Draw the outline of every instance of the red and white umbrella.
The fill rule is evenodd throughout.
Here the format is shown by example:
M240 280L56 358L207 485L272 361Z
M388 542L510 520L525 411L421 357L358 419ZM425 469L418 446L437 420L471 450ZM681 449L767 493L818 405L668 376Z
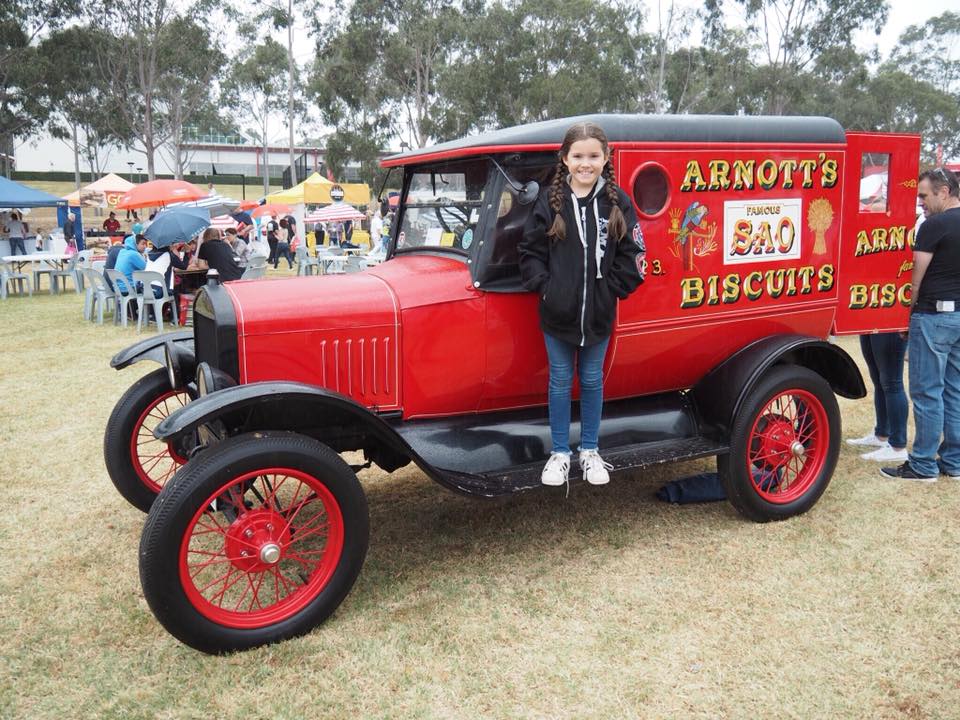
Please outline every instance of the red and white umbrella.
M352 220L357 221L361 220L366 216L362 213L352 206L346 203L335 203L311 212L304 216L304 223L310 223L331 222Z
M220 215L211 219L210 227L216 228L222 230L230 228L236 228L238 224L236 220L229 215Z

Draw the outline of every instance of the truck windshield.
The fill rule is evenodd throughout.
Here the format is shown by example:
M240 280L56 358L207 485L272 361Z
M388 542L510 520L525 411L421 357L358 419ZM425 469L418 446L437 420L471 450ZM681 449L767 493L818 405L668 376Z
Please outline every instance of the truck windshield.
M480 157L467 160L442 163L415 168L410 174L406 194L401 203L401 224L395 239L398 252L420 249L449 249L455 251L467 252L472 244L490 168L490 162Z

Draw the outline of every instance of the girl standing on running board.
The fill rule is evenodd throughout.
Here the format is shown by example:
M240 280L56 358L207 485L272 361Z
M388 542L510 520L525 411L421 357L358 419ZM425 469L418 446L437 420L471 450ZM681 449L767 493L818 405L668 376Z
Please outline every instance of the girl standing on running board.
M607 138L599 125L583 121L568 129L560 150L556 173L551 185L541 191L525 227L519 247L519 264L525 288L540 294L539 315L549 362L548 408L553 450L540 476L544 485L559 486L568 481L571 451L569 445L572 382L575 360L580 383L580 431L579 462L585 478L592 485L607 484L611 467L598 454L598 440L603 398L603 362L616 314L617 302L626 298L643 282L645 249L642 234L630 198L616 185Z

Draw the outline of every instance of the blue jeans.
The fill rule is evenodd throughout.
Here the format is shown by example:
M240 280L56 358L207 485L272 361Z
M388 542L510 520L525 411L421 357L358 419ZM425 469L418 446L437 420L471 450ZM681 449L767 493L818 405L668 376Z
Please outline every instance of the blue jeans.
M25 249L23 237L9 237L10 247L10 251L11 255L25 255L27 254Z
M915 313L911 316L909 338L909 369L910 393L913 404L916 433L909 460L911 466L918 474L934 477L942 470L951 475L960 475L960 312L942 313ZM940 468L937 462L938 449L940 457Z
M908 403L903 383L904 358L908 342L896 332L860 336L861 349L867 365L874 388L874 397L876 424L874 432L876 436L889 438L890 445L897 449L904 449L907 445L907 431Z
M610 337L597 344L584 347L569 344L544 332L544 336L549 365L548 406L552 445L552 452L570 454L569 439L571 412L571 393L574 370L574 363L576 358L580 387L580 415L581 427L580 450L597 449L599 429L603 400L603 362Z

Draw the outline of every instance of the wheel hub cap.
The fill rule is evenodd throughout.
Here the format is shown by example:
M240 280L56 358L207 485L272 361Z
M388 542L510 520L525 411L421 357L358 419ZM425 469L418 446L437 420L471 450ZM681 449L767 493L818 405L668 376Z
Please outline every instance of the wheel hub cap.
M232 522L226 534L224 550L231 563L238 569L247 572L264 572L276 565L283 557L283 549L291 542L291 534L286 517L271 509L261 508L245 512Z
M260 558L261 562L271 565L275 564L280 559L281 553L280 547L275 543L268 543L260 548Z

